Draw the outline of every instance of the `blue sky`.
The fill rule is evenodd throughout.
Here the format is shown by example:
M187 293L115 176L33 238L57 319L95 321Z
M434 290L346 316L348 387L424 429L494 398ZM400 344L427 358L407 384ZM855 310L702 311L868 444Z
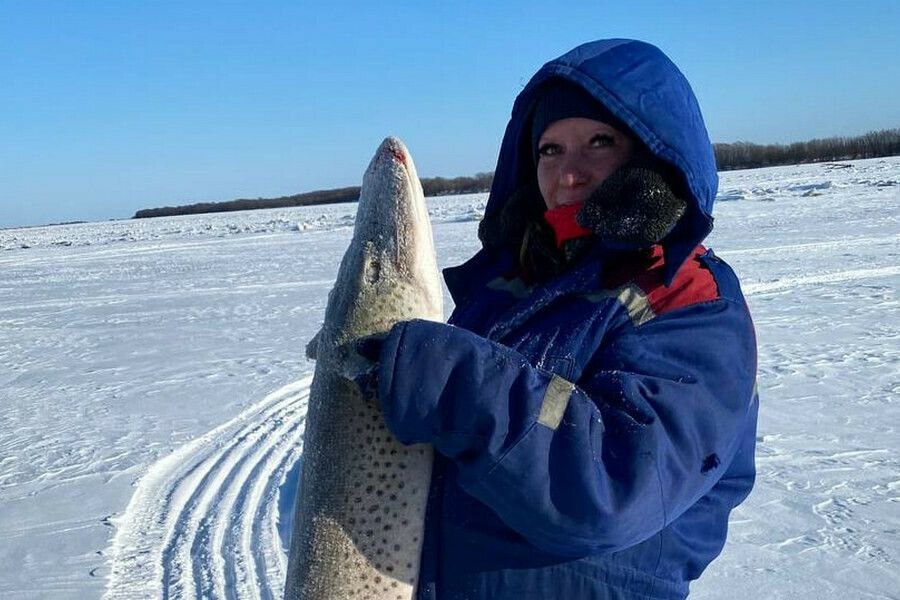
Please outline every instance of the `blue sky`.
M377 144L388 134L398 135L408 144L421 176L457 176L492 170L513 98L540 65L583 41L607 37L633 37L657 44L682 68L696 91L713 141L783 142L900 126L900 1L720 1L467 2L388 1L378 2L80 1L0 0L0 227L128 217L141 208L244 197L268 197L357 184Z

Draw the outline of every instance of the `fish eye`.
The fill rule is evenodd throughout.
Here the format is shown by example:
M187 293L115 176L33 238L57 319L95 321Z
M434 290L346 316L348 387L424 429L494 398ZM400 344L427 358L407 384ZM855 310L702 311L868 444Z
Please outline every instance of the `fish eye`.
M365 276L367 283L372 284L378 283L382 277L382 270L381 261L375 258L366 263Z
M372 285L377 284L382 278L382 264L380 256L374 250L374 245L371 241L367 241L364 251L364 256L363 260L364 268L363 272L364 280L367 284Z

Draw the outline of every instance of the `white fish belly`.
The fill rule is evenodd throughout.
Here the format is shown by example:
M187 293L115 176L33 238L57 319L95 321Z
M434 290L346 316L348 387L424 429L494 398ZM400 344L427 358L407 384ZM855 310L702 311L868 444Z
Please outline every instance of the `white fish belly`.
M386 428L382 414L374 399L364 398L354 384L318 365L311 390L302 469L285 598L311 600L334 600L352 598L386 600L410 600L415 590L423 539L425 510L432 467L432 448L427 445L402 446Z

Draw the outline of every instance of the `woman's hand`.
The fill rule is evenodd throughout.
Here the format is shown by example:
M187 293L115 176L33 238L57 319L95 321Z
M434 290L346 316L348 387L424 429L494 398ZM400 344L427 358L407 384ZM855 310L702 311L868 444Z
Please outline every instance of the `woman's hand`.
M659 242L669 234L686 210L686 202L676 195L662 176L655 170L636 164L627 164L613 173L588 197L577 216L577 220L580 225L592 231L603 240L648 246Z
M354 343L354 348L355 352L369 363L372 366L353 378L354 383L359 387L363 396L367 398L373 398L377 395L378 379L378 371L381 360L380 356L384 343L385 338L384 334L378 334L361 338Z

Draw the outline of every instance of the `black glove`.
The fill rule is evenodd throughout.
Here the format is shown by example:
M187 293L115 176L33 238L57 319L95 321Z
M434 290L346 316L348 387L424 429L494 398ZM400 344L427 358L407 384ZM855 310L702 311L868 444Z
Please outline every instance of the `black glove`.
M356 341L353 346L356 353L370 363L371 367L363 371L352 379L358 387L365 398L375 398L377 394L378 382L378 372L380 359L380 355L384 342L384 334L378 334L361 338Z
M670 233L687 208L686 202L675 194L661 174L655 169L632 163L625 165L610 175L588 198L576 217L581 226L591 230L602 240L631 244L644 247L657 243Z
M358 339L355 343L355 349L358 354L372 363L378 363L380 359L380 355L384 342L384 334L378 334Z

